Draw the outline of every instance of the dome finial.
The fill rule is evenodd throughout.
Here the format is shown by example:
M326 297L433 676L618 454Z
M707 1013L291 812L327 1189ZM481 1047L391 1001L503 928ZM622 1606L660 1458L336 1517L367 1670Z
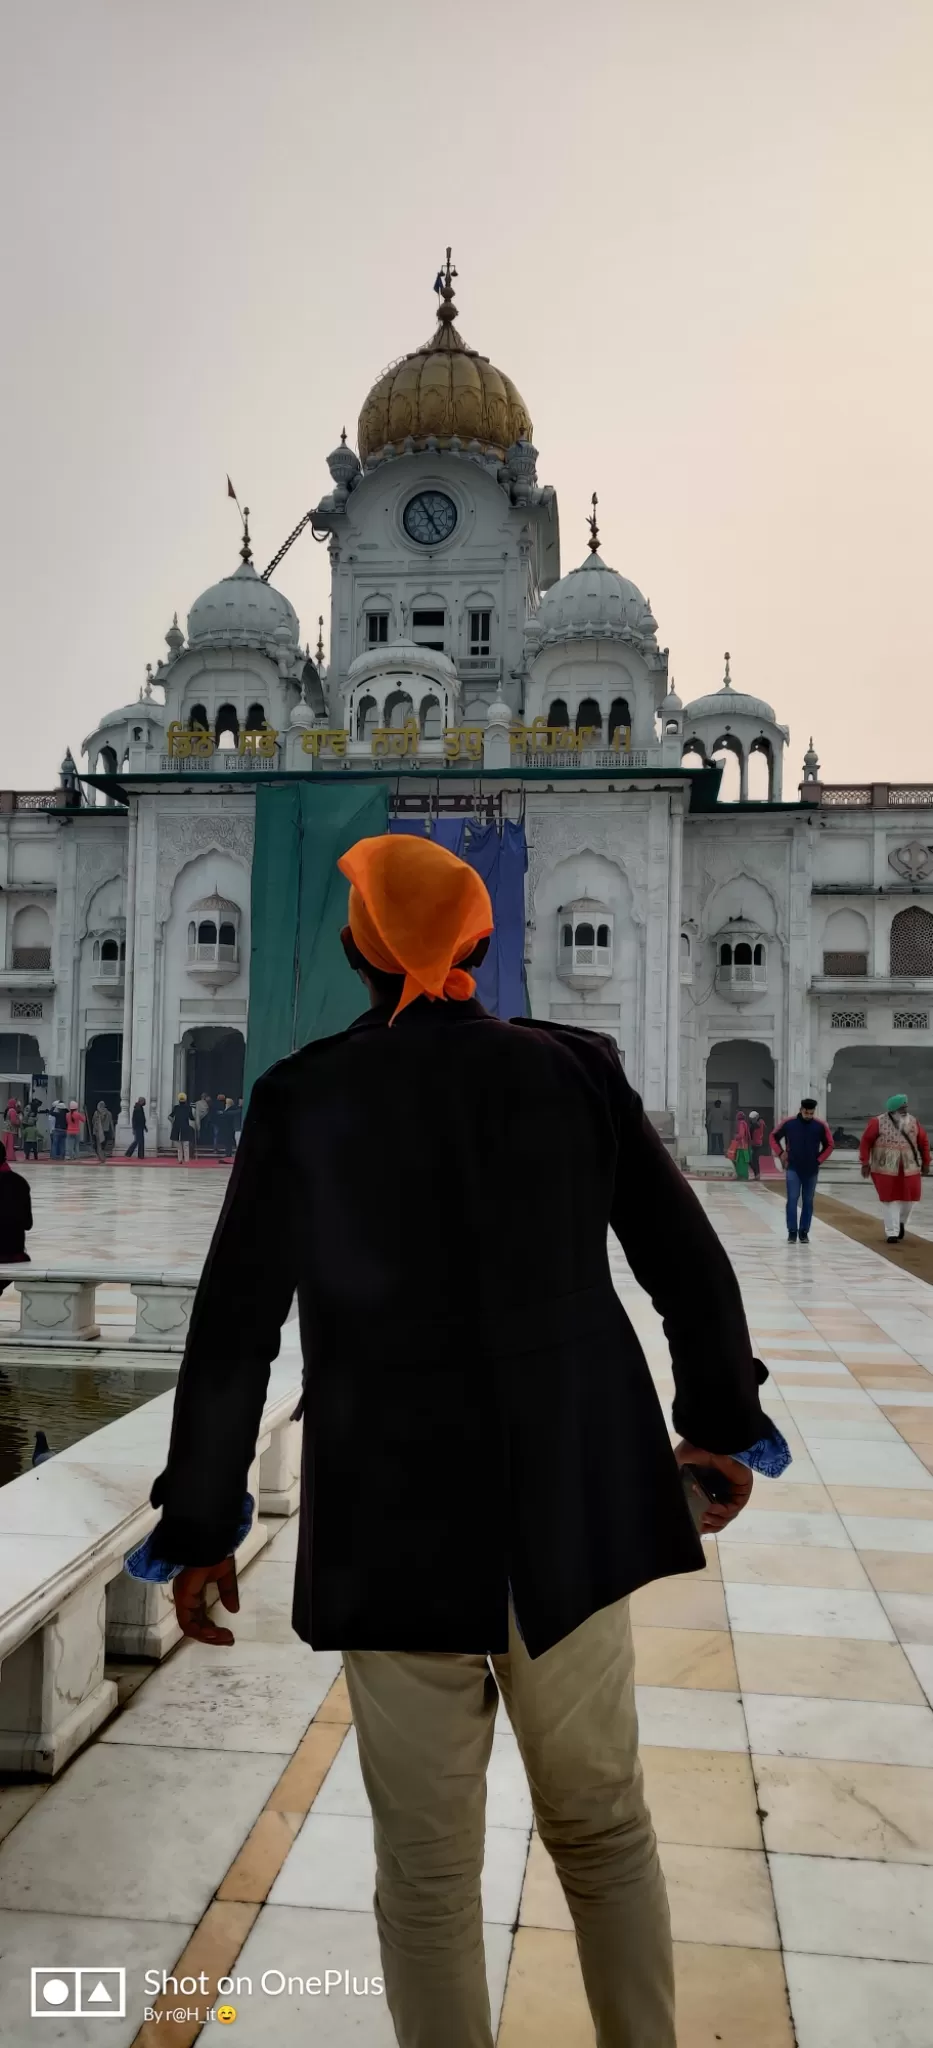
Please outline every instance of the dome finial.
M731 656L727 650L724 657L724 668L723 689L732 689L730 666Z
M434 286L439 299L438 312L438 324L443 327L451 327L458 316L458 310L454 302L452 280L458 276L456 268L451 265L451 246L446 248L446 261L444 267L438 271Z
M319 627L319 631L316 648L316 664L320 675L323 668L324 658L323 629L323 615L319 615L318 623Z
M245 507L242 514L243 522L243 538L240 552L243 565L252 564L252 556L251 543L248 523L249 515L249 507Z
M598 499L595 490L591 499L591 512L587 521L590 530L589 551L593 554L598 553L599 543L599 536L596 515L596 510Z

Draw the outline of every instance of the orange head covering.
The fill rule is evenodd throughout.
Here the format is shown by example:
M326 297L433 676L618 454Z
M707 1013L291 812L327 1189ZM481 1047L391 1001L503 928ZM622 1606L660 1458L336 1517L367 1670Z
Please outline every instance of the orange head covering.
M391 1021L420 996L465 1000L475 992L474 978L454 963L469 956L480 939L492 933L494 923L489 893L479 876L461 860L428 838L390 834L361 840L338 860L339 870L350 879L349 928L359 952L372 967L389 974L404 976L404 989Z

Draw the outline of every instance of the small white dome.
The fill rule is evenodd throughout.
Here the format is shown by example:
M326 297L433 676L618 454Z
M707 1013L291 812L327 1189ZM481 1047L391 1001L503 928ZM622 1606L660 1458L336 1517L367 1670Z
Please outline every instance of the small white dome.
M598 553L590 553L582 564L547 590L532 621L532 638L537 646L581 638L620 639L636 643L654 643L657 623L644 596L634 584L603 562Z
M290 715L290 725L294 728L304 730L312 728L314 724L314 714L307 700L304 681L302 681L301 692L298 702L294 706Z
M193 647L239 643L267 645L278 651L282 645L297 646L299 638L299 622L296 612L286 597L259 577L251 561L243 561L233 574L203 592L194 603L188 616L188 643Z
M200 912L233 914L239 917L240 913L240 906L233 901L222 896L215 889L212 894L202 899L198 899L190 905L190 912Z
M733 688L730 671L731 657L727 652L725 656L725 672L722 686L718 691L706 694L685 706L685 718L691 722L712 718L721 725L735 717L751 718L757 721L776 725L775 711L763 700Z
M363 679L396 672L405 673L411 672L436 681L448 690L456 690L458 680L455 666L449 657L441 651L421 646L409 641L400 640L364 650L350 665L346 679L342 686L343 690L355 688Z

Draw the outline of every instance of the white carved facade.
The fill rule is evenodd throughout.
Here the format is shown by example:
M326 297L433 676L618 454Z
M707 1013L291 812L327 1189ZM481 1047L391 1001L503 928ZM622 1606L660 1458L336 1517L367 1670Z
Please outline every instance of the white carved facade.
M683 1157L705 1152L710 1099L773 1116L814 1092L834 1123L853 1130L895 1084L933 1097L933 787L824 786L811 744L798 790L784 794L786 731L769 704L731 682L681 704L649 601L601 558L594 523L586 559L561 578L556 493L539 482L529 416L513 384L459 339L448 278L433 339L382 375L362 408L358 454L343 440L328 459L332 485L309 518L331 561L330 665L302 648L293 606L253 564L247 537L238 567L198 598L136 700L105 714L85 742L86 773L67 756L59 793L0 793L0 1088L46 1074L49 1094L119 1097L123 1120L139 1095L164 1143L175 1094L200 1083L229 1091L247 1033L255 789L259 778L388 774L394 802L525 821L528 849L525 964L531 1012L609 1033L631 1078ZM741 801L718 803L715 760L737 756ZM750 761L766 761L767 801L748 801Z

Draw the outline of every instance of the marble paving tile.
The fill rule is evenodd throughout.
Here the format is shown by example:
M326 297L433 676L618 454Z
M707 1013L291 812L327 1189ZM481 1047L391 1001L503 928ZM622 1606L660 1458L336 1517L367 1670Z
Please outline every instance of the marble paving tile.
M676 1940L763 1949L778 1948L778 1934L766 1857L762 1850L742 1850L667 1843L659 1847L670 1902L673 1934Z
M640 1589L631 1596L630 1610L633 1626L643 1626L728 1631L728 1624L722 1585L702 1572L693 1575L660 1580Z
M864 1550L859 1553L873 1586L881 1595L890 1592L933 1595L933 1552L882 1550Z
M892 1519L920 1519L933 1521L933 1498L911 1489L856 1486L834 1486L830 1489L832 1504L840 1515Z
M296 1643L291 1620L294 1590L295 1568L290 1561L269 1560L267 1547L239 1579L240 1611L228 1620L238 1642Z
M759 1478L741 1519L744 1529L752 1518L756 1519L763 1513L782 1513L789 1508L796 1514L807 1514L812 1516L833 1515L833 1504L827 1489L820 1483L812 1482L792 1488L787 1485L785 1476L777 1480ZM766 1398L765 1407L770 1412L771 1404Z
M0 1785L0 1842L4 1841L23 1817L37 1802L48 1788L44 1784L18 1783Z
M895 1516L845 1514L842 1519L852 1541L859 1551L881 1552L886 1551L923 1553L933 1556L933 1520Z
M288 1561L294 1562L296 1558L299 1521L298 1512L284 1520L276 1530L274 1522L270 1520L268 1526L275 1531L262 1555L264 1562L277 1563Z
M288 1759L269 1753L230 1753L106 1744L99 1741L80 1754L0 1848L0 1907L137 1920L197 1921L250 1830Z
M238 1996L235 2040L249 2048L306 2048L310 2040L324 2048L344 2048L344 2044L365 2043L365 2048L394 2048L395 2036L383 1992L377 1990L383 1973L373 1912L266 1906L261 1912L236 1964L236 1972L252 1980L252 1995ZM503 1998L511 1944L509 1928L487 1924L484 1934L493 2028L497 2024ZM309 1978L323 1980L328 1970L347 1974L349 1981L325 1992L307 1988ZM281 1993L263 1993L260 1987L264 1974L283 1973L287 1986ZM302 1980L290 1986L288 1978Z
M809 1759L781 1759L755 1756L753 1760L763 1821L765 1846L768 1850L823 1856L860 1857L884 1861L933 1863L933 1769Z
M727 1632L635 1626L633 1630L636 1660L636 1678L641 1685L658 1686L666 1685L737 1691L738 1683L730 1640Z
M803 1953L859 1957L928 1964L933 1963L933 1867L773 1853L769 1859L782 1941L785 1949Z
M823 1441L812 1447L813 1460L826 1484L871 1485L933 1491L933 1477L906 1443L852 1443Z
M791 1953L784 1958L797 2038L798 2048L930 2048L931 2034L930 2015L933 2010L933 1965Z
M760 1511L756 1513L744 1512L719 1535L721 1564L726 1571L726 1548L738 1542L777 1545L795 1544L846 1549L850 1547L849 1538L838 1516L831 1510L824 1514Z
M744 1715L738 1696L715 1691L636 1686L636 1695L641 1741L648 1745L744 1752L748 1747Z
M876 1410L874 1419L854 1418L834 1414L832 1418L816 1416L811 1422L807 1417L801 1424L804 1441L812 1455L816 1445L823 1441L880 1443L900 1441L899 1431Z
M124 1710L103 1732L100 1740L113 1746L154 1745L215 1752L223 1750L293 1752L341 1665L337 1652L314 1652L294 1640L286 1644L238 1639L232 1647L186 1643L150 1679Z
M375 1862L371 1821L360 1817L311 1812L269 1893L269 1905L327 1907L364 1913L371 1909L375 1880ZM484 1920L505 1925L514 1924L517 1914L529 1842L524 1829L487 1825L485 1859L482 1882Z
M808 1586L760 1585L726 1583L726 1601L733 1634L747 1633L873 1640L894 1640L894 1631L878 1596L872 1592Z
M750 1745L753 1755L806 1758L933 1767L933 1715L927 1706L747 1693L744 1699Z
M901 1409L933 1410L933 1391L910 1391L893 1389L878 1394L879 1405L886 1408Z
M759 1849L760 1833L753 1776L748 1755L717 1750L697 1750L643 1745L640 1750L647 1802L659 1841L730 1848Z
M574 1934L521 1925L515 1936L497 2041L498 2048L551 2048L551 2042L563 2048L595 2048L595 2034L585 1999Z
M924 1690L929 1701L933 1706L933 1646L923 1645L908 1645L904 1651Z
M901 1643L933 1644L933 1596L928 1594L894 1593L885 1592L880 1597Z
M806 1586L868 1590L869 1582L865 1569L854 1551L821 1546L744 1544L736 1540L724 1551L724 1581L753 1585Z
M144 2005L144 1975L147 1969L171 1971L191 1929L176 1919L137 1919L27 1910L1 1910L0 1915L0 1952L4 1964L0 1978L0 2037L8 2048L29 2048L29 2044L60 2043L78 2048L130 2048L142 2021ZM125 2020L30 2018L32 1968L96 1967L125 1967L127 1975Z

